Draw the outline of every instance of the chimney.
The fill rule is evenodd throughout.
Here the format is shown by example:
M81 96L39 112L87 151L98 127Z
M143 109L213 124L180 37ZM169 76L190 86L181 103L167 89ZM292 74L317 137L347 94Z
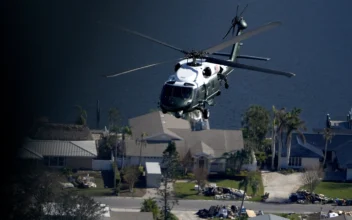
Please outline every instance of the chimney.
M330 122L331 118L330 120L330 116L331 115L327 114L326 121L326 128L331 128L331 120Z

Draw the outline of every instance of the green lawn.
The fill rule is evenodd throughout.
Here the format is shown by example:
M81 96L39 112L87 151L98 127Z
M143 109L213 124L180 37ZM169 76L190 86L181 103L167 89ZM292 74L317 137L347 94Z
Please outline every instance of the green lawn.
M334 198L341 198L352 199L352 183L346 183L326 182L321 182L318 186L315 191L315 193L323 194L326 196Z
M191 199L198 200L214 200L214 196L210 196L198 195L198 193L194 188L195 183L193 182L189 182L191 183L175 183L174 188L175 193L176 197L177 197L181 199L188 199L193 200ZM229 180L228 179L222 180L212 180L212 179L208 181L211 183L215 183L218 185L216 186L224 187L228 187L238 189L239 181ZM258 173L258 177L260 178L260 186L256 197L252 198L251 201L260 201L261 197L264 193L264 189L260 173ZM247 193L252 196L252 190L249 188Z
M94 177L94 181L98 187L94 188L87 188L83 189L79 188L69 189L71 190L78 193L79 194L83 194L89 196L112 196L113 194L113 182L111 182L113 177L113 175L108 173L103 174L99 172L93 171L88 171L84 172L76 173L73 176L75 177L79 175L82 176L86 176L88 172L90 177ZM138 183L135 184L134 192L132 193L129 192L127 184L123 184L121 187L120 195L118 196L125 197L141 197L146 194L146 190L144 187L140 187Z

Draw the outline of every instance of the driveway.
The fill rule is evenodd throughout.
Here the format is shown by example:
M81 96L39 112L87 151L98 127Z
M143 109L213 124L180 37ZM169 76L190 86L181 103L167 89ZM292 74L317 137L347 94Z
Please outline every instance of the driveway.
M300 180L302 177L302 173L296 173L285 175L281 174L277 172L267 172L263 171L262 174L263 183L264 187L264 191L270 193L269 197L267 201L268 202L284 202L288 200L289 195L293 192L297 191L302 185Z
M146 193L142 198L144 199L151 198L160 198L160 194L159 196L157 192L158 190L155 188L147 188ZM173 192L173 183L168 183L168 188L169 190L167 191L172 192ZM162 184L159 189L163 189L165 188Z

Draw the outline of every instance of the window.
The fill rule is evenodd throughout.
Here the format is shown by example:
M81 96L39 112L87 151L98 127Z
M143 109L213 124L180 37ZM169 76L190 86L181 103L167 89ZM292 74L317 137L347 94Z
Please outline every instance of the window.
M298 157L290 157L289 162L289 166L294 166L298 167L302 166L302 158Z
M63 157L44 157L44 164L48 166L57 167L61 167L66 165L66 161L65 159L67 158Z
M193 88L187 87L177 86L165 85L163 89L162 96L163 97L169 97L169 96L177 98L188 99L191 97L193 90Z

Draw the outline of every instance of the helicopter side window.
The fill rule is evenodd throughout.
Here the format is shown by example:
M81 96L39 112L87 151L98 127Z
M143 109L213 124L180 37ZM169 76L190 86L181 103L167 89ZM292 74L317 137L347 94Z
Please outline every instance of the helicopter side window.
M191 97L192 93L192 88L187 88L181 87L182 92L182 96L186 99L189 99Z
M163 91L163 95L166 96L171 96L172 94L172 86L166 85L165 84Z

